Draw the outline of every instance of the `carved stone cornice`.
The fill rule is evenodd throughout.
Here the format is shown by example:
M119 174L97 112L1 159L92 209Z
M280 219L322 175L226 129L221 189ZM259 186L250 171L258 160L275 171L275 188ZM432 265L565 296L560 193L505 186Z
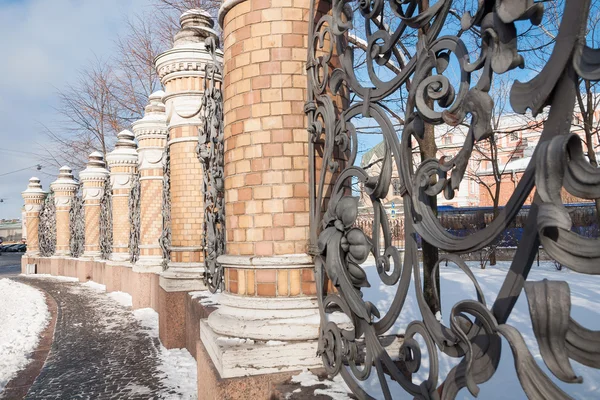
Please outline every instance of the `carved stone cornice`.
M167 123L166 108L163 102L163 98L165 94L163 91L158 91L153 93L149 97L149 102L145 109L144 117L134 122L132 125L133 132L139 143L138 149L138 153L144 149L143 139L154 138L162 139L166 138L167 132Z
M117 166L136 166L138 161L137 146L134 140L134 134L128 130L124 130L117 135L118 139L114 150L106 156L108 164L111 168Z
M59 174L57 180L50 184L50 188L54 191L54 202L57 207L61 207L70 206L73 194L77 189L78 183L74 178L71 167L66 166L60 167Z
M46 197L48 193L42 189L40 178L35 177L30 178L28 186L26 190L22 192L22 196L25 202L25 212L39 212L42 207L43 201Z
M105 166L106 166L103 155L99 152L94 152L90 154L88 163L86 169L85 169L79 173L80 179L83 183L83 201L96 200L100 201L100 200L104 192L104 188L103 183L106 177L109 173Z
M182 14L180 18L181 30L175 35L173 48L157 56L155 60L156 69L163 85L171 79L180 76L204 76L204 70L206 65L212 58L205 48L205 41L207 37L211 36L218 40L218 35L213 29L214 23L210 15L206 11L194 9ZM220 52L220 56L222 59L222 52Z

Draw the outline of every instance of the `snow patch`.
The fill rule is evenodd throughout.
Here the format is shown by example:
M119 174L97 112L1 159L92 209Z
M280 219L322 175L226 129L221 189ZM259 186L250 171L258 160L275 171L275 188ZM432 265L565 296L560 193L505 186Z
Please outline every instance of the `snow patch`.
M50 279L58 281L71 282L79 282L78 278L61 276L56 276L48 274L20 274L20 276L28 278L33 278Z
M247 344L250 345L254 344L254 340L250 339L241 338L229 337L217 337L216 341L218 345L229 346L238 346Z
M112 292L108 293L108 297L109 297L117 302L123 306L128 307L132 307L132 296L129 294L124 292L118 291L114 292Z
M159 368L162 374L162 380L166 388L164 393L174 390L178 392L177 399L197 399L197 368L196 361L186 349L175 349L167 350L161 343L159 349L159 354L161 361ZM135 317L146 332L150 336L158 339L158 315L152 308L145 308L132 311ZM171 398L169 394L166 398Z
M349 395L351 392L347 385L343 381L343 380L339 375L333 378L333 380L327 379L321 380L308 369L304 369L298 375L292 376L291 381L295 383L299 383L302 387L310 387L320 385L326 386L322 389L318 388L314 390L314 395L326 395L336 400L350 400ZM293 392L297 393L298 389Z
M28 285L6 279L0 279L0 393L9 381L22 369L28 365L29 355L36 347L39 341L39 335L46 326L50 318L44 296L40 291Z
M218 294L205 290L207 291L196 291L188 293L192 296L192 299L200 299L200 304L204 306L215 306L219 304L218 301Z
M86 287L99 291L106 291L106 285L100 284L96 282L90 280L82 284L82 286Z
M600 330L600 281L600 276L580 274L564 268L558 272L552 261L543 261L538 265L534 262L527 281L556 280L568 281L570 287L572 304L571 317L588 329ZM519 297L507 323L520 331L534 358L542 370L558 386L570 396L576 399L596 398L600 390L600 370L595 369L570 360L576 374L582 376L584 380L582 384L568 384L556 379L543 363L532 327L527 300L524 291ZM513 356L507 341L503 339L500 363L496 372L489 381L479 385L480 391L478 398L491 399L526 398L516 375ZM477 298L473 284L464 272L452 263L441 263L440 268L441 303L441 321L448 327L452 307L461 300ZM481 269L478 261L466 261L484 293L487 306L491 307L510 269L510 261L498 262L497 266L489 266L485 269ZM398 289L398 285L388 286L381 282L375 265L369 265L369 261L363 266L372 287L362 289L364 300L372 302L378 309L383 317L390 307ZM423 320L417 303L413 276L404 305L396 322L385 335L394 335L403 334L410 321ZM418 334L416 338L422 350L421 368L414 376L413 382L419 383L427 379L429 371L429 359L423 339ZM444 380L449 372L462 359L450 357L437 350L440 382ZM371 377L360 384L368 393L376 398L384 398L375 372ZM404 398L406 394L399 384L387 379L393 398ZM472 398L465 387L458 393L457 398Z

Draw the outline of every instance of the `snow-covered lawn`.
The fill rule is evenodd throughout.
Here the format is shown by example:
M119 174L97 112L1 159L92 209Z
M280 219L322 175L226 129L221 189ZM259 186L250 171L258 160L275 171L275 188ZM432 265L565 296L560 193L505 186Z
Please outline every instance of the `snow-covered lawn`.
M50 315L42 292L30 286L7 279L0 279L0 392L15 375L29 363L28 356L36 347L39 341L39 335L47 325Z
M566 281L570 284L572 305L571 316L586 328L600 331L600 276L585 275L576 273L564 268L559 272L551 262L542 262L539 267L535 263L527 279L536 281L544 279ZM522 333L530 350L544 372L548 374L559 387L573 397L579 399L600 398L600 371L582 365L571 360L574 371L584 379L583 384L567 384L555 378L543 363L531 325L527 300L523 291L519 298L508 322ZM501 361L498 369L490 381L480 385L479 399L520 399L525 397L515 372L514 361L508 342L503 339ZM469 279L457 266L450 264L440 266L441 288L442 318L445 325L449 326L449 317L452 306L462 299L476 299L475 289ZM510 262L500 262L497 266L480 269L478 261L468 263L482 289L489 308L493 304L510 266ZM373 264L365 268L371 287L363 289L364 299L373 302L383 314L391 305L396 289L382 283ZM411 283L406 302L398 320L389 333L403 333L408 323L414 320L421 320L415 297L414 285ZM440 383L457 361L438 352L440 360ZM371 394L381 393L377 379L371 379L363 384ZM395 398L409 398L396 382L390 382L390 387L394 388ZM417 376L422 379L426 377L428 362L425 356L422 367ZM467 389L463 389L456 398L472 398Z

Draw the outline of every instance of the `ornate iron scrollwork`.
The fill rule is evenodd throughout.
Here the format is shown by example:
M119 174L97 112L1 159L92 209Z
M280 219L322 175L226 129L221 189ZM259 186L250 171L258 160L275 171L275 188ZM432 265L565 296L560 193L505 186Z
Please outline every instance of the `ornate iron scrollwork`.
M107 260L109 259L112 252L113 235L112 230L112 190L109 176L107 175L104 182L104 190L103 195L100 201L100 219L99 223L100 227L100 248L101 258Z
M171 208L170 185L170 151L168 142L169 138L167 134L167 143L165 147L164 154L163 179L162 202L162 227L163 227L159 242L163 255L162 265L164 270L168 269L168 264L170 260L171 234Z
M202 125L198 130L199 137L197 149L198 157L203 167L203 186L204 214L202 240L205 267L204 282L212 293L216 292L223 284L223 269L217 261L218 256L224 254L225 248L224 184L224 150L223 97L220 85L222 74L222 66L216 56L217 44L215 38L211 36L206 39L206 49L212 55L213 63L206 65L201 119Z
M132 174L132 185L129 200L129 221L130 225L129 246L130 262L135 263L139 258L140 251L139 246L140 241L141 207L141 191L140 174L138 170Z
M586 47L585 32L589 2L582 0L567 1L552 54L542 71L527 83L514 82L510 96L512 109L522 114L529 108L535 116L548 106L548 118L531 162L507 204L494 221L478 232L463 238L449 233L439 222L430 199L434 196L452 197L461 183L475 143L494 135L490 123L494 103L489 93L494 77L522 65L523 59L518 50L517 21L523 26L540 23L544 11L542 2L485 0L476 3L478 8L462 16L460 32L456 36L442 35L453 0L440 0L423 11L417 1L312 1L308 61L308 100L306 107L311 152L311 229L321 321L319 351L328 374L340 374L358 398L372 398L360 383L371 376L374 368L384 396L391 399L390 385L397 383L414 398L454 398L463 387L476 397L480 384L492 378L499 363L502 336L509 342L521 386L530 399L569 397L539 368L520 333L506 322L523 288L531 309L532 323L544 362L557 378L568 383L580 381L570 366L570 358L594 368L600 368L599 332L588 330L571 318L569 285L565 282L526 282L540 242L554 259L575 271L587 274L600 274L600 239L587 239L571 231L572 222L562 202L561 189L583 199L600 198L600 170L589 165L577 136L570 134L578 78L600 80L600 50ZM535 185L537 190L518 249L495 302L488 305L476 278L459 255L480 250L493 243L515 217ZM438 320L425 301L416 235L445 252L437 264L448 261L457 265L474 285L478 300L462 300L453 306L449 326ZM468 134L461 150L452 159L428 159L414 166L412 143L422 140L426 124L468 125ZM356 117L372 118L384 136L385 152L377 175L356 165L358 132L352 121ZM388 195L394 165L399 173L405 220L405 251L403 255L392 245L389 221L381 201ZM398 358L392 358L379 338L398 320L413 278L421 320L408 324ZM364 299L361 289L369 284L363 265L370 253L374 258L381 283L397 287L391 307L383 311ZM374 218L372 232L368 235L355 226L359 200L351 195L350 184L359 181L372 202ZM403 89L406 94L401 140L395 130L384 101ZM366 72L358 77L349 33L352 28L364 30ZM461 35L475 26L480 33L479 56L475 61ZM459 361L442 383L438 376L438 351ZM429 353L429 376L421 383L413 381L412 374L423 368L421 354ZM454 86L447 75L451 56L458 62L460 82ZM401 41L411 29L415 31L412 56ZM396 73L379 76L374 66L392 64ZM330 316L333 311L343 312L350 321L339 325ZM384 16L394 15L396 24L384 24ZM343 110L338 110L340 97L349 101ZM337 161L336 154L346 154L345 164ZM317 170L317 157L323 157L322 170ZM327 291L327 279L337 290ZM550 312L557 321L547 323ZM422 336L424 348L414 337ZM404 370L396 363L402 359Z
M71 257L78 258L83 254L85 242L85 219L82 194L80 193L81 183L75 192L74 192L69 213L70 243L70 251Z
M38 227L38 235L40 256L49 257L55 253L56 245L56 208L54 200L54 192L50 191L44 201L42 209L40 213L40 219Z

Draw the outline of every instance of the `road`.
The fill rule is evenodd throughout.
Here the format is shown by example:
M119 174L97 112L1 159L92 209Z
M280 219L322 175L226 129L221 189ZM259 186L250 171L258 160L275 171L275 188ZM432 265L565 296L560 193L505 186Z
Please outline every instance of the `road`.
M2 252L4 253L0 253L0 277L4 278L6 277L19 275L21 271L20 270L21 258L24 253L6 253Z

